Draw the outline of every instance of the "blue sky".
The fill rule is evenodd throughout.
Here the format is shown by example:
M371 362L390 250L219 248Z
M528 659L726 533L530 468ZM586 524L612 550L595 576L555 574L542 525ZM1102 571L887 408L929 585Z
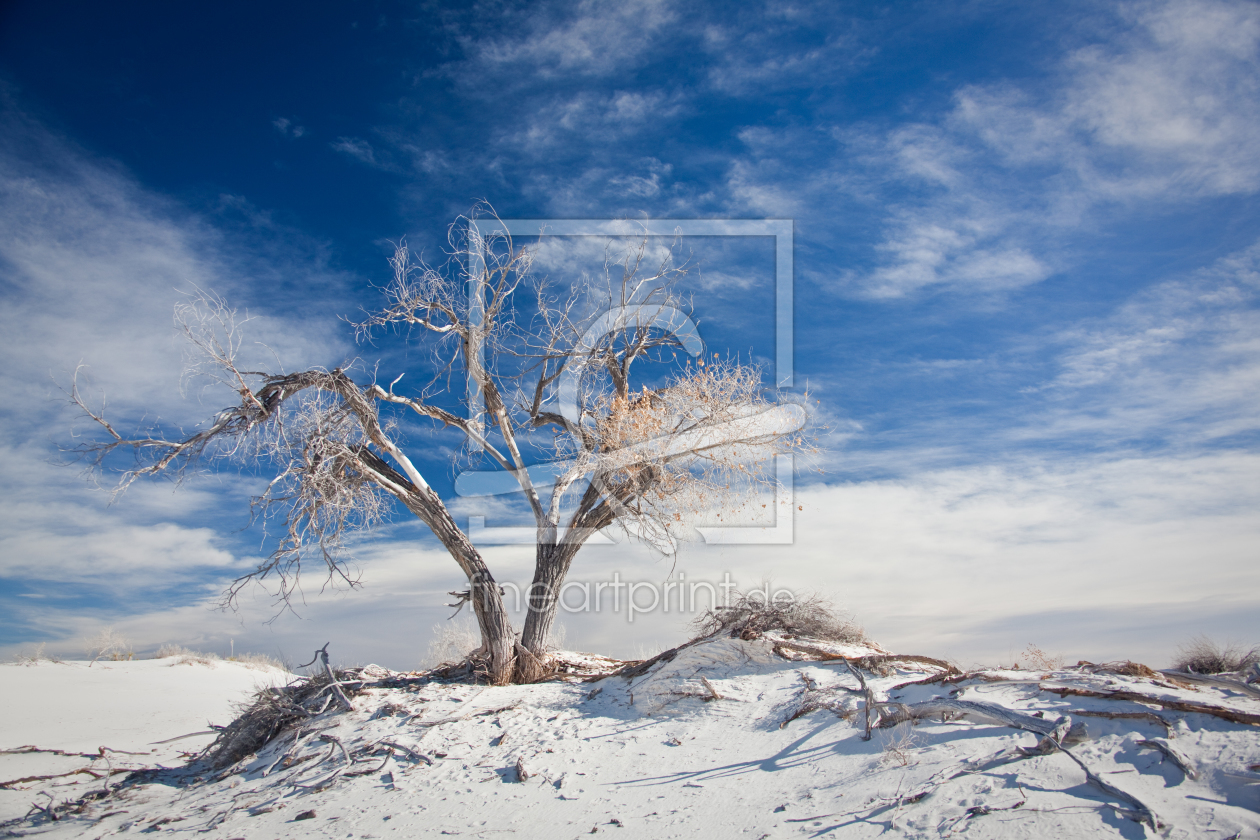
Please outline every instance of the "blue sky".
M485 199L506 219L793 219L796 383L818 399L822 472L798 477L795 544L773 548L688 545L678 561L689 577L774 581L831 595L887 646L973 661L1007 659L1030 642L1073 659L1142 658L1160 664L1191 634L1260 642L1260 423L1260 288L1260 7L1253 3L539 3L216 4L202 11L153 2L114 6L9 2L0 13L0 340L5 348L0 546L0 648L82 649L81 637L112 623L136 640L301 653L334 637L347 658L414 666L459 572L418 528L402 518L356 545L365 588L324 594L276 621L264 595L225 616L206 604L265 547L246 525L245 501L260 476L233 472L134 487L114 504L56 459L78 424L56 389L80 361L89 364L95 393L123 423L195 424L222 404L221 393L180 389L181 358L170 310L193 285L215 290L256 318L249 327L289 368L383 357L382 371L423 366L414 347L360 347L340 317L374 306L393 239L439 258L449 222ZM689 242L696 313L709 348L773 360L772 256L764 240ZM680 639L686 615L635 621L605 615L565 617L569 645L624 655ZM671 565L626 545L588 549L574 576L661 580ZM434 484L451 492L450 439L411 429ZM548 264L561 280L597 268L601 249L575 245ZM494 545L485 549L501 578L527 580L528 551Z

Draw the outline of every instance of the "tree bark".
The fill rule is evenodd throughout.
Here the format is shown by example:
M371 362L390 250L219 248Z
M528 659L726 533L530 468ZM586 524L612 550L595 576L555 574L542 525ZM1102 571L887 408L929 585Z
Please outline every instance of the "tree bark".
M577 547L564 541L558 544L541 541L537 544L535 573L527 597L527 614L520 644L525 653L518 653L516 668L516 681L526 683L536 681L546 676L546 643L554 624L559 603L560 589L567 574Z
M470 603L478 623L487 660L488 678L492 684L501 685L512 682L515 662L515 635L498 585L482 557L453 519L439 497L429 488L419 488L409 485L401 499L409 510L425 523L453 557L469 579Z

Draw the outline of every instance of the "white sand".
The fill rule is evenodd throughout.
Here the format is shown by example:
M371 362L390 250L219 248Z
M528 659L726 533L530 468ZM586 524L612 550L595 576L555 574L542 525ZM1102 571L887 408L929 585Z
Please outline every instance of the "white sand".
M27 745L76 753L99 753L101 747L108 748L106 756L93 761L44 753L0 756L0 782L31 776L63 773L83 766L104 773L107 767L179 766L182 752L197 750L214 740L209 734L160 746L153 742L209 729L208 724L228 724L236 715L236 705L249 699L258 687L283 683L292 676L277 669L250 667L234 662L210 660L210 664L180 664L178 657L156 660L52 663L43 660L36 665L0 664L0 749L10 750ZM23 815L38 798L32 792L43 789L55 793L58 799L76 795L94 779L86 773L14 790L0 789L0 821Z
M1226 838L1260 833L1260 774L1247 769L1260 760L1260 726L1159 707L1154 701L1201 703L1260 717L1260 699L1240 688L1204 685L1181 687L1157 680L1067 669L1051 673L995 672L956 685L924 684L887 693L897 684L931 675L933 669L906 667L869 681L877 696L909 703L941 697L995 705L1053 723L1069 713L1079 725L1072 751L1100 780L1149 807L1161 824L1158 830L1141 822L1135 804L1089 783L1082 768L1063 752L1013 758L1012 747L1034 747L1040 739L1028 731L977 721L925 721L863 736L863 698L840 663L786 661L765 641L718 640L693 646L639 678L503 687L427 684L401 689L369 689L355 698L353 713L328 712L303 725L300 742L284 734L224 778L181 787L167 783L140 784L56 823L38 817L8 827L24 835L94 838L151 828L154 834L207 838L506 836L569 838L613 831L618 838L941 837L1115 837ZM1143 692L1151 703L1058 695L1054 688ZM810 683L834 705L780 725L799 709ZM1139 743L1158 739L1185 757L1198 778L1191 780L1162 754ZM1113 719L1080 715L1080 710L1160 714L1169 725L1144 717ZM46 690L89 702L90 694L61 681ZM191 681L231 671L167 670ZM1005 751L1008 761L971 772L961 771ZM400 749L387 756L383 740L428 756L431 766ZM348 765L336 741L341 741L355 761ZM4 744L31 740L4 733ZM151 691L147 682L134 686L136 696ZM287 752L297 763L276 765ZM64 673L98 679L77 668ZM529 777L517 779L518 761Z

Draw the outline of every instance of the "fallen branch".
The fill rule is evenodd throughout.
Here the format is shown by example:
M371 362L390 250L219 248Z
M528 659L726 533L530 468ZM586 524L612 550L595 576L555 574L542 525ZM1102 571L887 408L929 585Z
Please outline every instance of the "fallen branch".
M1112 785L1099 777L1068 749L1060 747L1060 751L1074 761L1085 773L1088 782L1109 795L1133 805L1137 810L1139 821L1148 823L1153 830L1159 831L1161 825L1154 811L1134 796Z
M927 656L891 654L873 655L861 657L848 657L830 652L818 647L797 642L785 641L775 641L774 646L775 652L783 657L782 649L796 650L818 656L821 661L842 661L849 662L868 671L878 666L900 662L918 662L944 669L947 675L961 674L960 670L950 663Z
M695 642L691 642L662 652L646 660L630 663L606 676L619 676L629 680L644 674L658 663L672 661L678 653ZM605 678L602 676L593 681Z
M355 777L373 774L382 771L393 755L393 750L387 748L384 756L380 764L374 767L370 767L362 770L352 771L345 772L345 777Z
M155 742L148 742L152 745L161 745L198 736L210 734L216 734L220 730L215 730L207 730L195 732Z
M453 717L458 718L466 711L472 708L476 700L484 693L485 689L479 689L458 708L456 713ZM419 711L409 716L402 721L403 725L410 723L413 719L420 717L427 711L424 707Z
M841 657L840 659L848 671L858 681L861 691L865 697L864 709L865 719L865 730L861 740L869 741L871 737L871 709L875 702L873 693L869 688L859 670L855 668L847 659Z
M36 812L43 813L51 821L55 822L60 819L55 812L54 808L55 802L51 794L41 791L39 795L43 795L48 797L49 801L46 805L41 805L37 802L32 802L31 807L26 814L24 819L29 818L31 814Z
M1014 810L1022 808L1026 803L1026 799L1021 799L1013 804L1005 806L997 806L979 805L970 807L951 824L950 828L951 832L959 823L976 817L988 815L997 812Z
M39 748L33 745L28 745L10 749L0 750L0 755L10 755L40 753L44 753L68 757L80 757L92 759L99 757L99 753L88 753L70 752L58 749Z
M353 763L349 753L341 740L334 736L327 734L319 734L319 740L334 744L340 749L347 764Z
M1186 681L1216 686L1238 691L1260 698L1260 689L1239 679L1234 679L1212 675L1207 675L1175 670L1161 670L1160 673L1168 677Z
M347 711L353 711L354 707L344 693L330 665L327 649L330 643L326 643L322 648L316 651L312 661L297 667L306 667L315 663L316 659L320 661L334 693Z
M421 761L430 766L433 764L433 760L428 756L413 749L392 741L381 741L380 743L388 747L399 750L416 760Z
M47 780L79 774L87 774L98 780L102 778L105 774L86 768L81 768L74 770L57 774L32 776L1 782L0 783L0 789L7 789L15 785Z
M993 704L962 700L935 699L913 704L885 703L880 706L881 715L877 728L886 728L908 720L915 720L935 716L945 717L950 716L967 717L992 724L1029 731L1042 736L1051 735L1066 721L1070 724L1070 719L1060 717L1053 721L1018 712Z
M1189 780L1197 780L1198 774L1188 759L1177 751L1166 741L1162 739L1141 740L1136 744L1141 749L1154 749L1159 751L1184 773Z
M509 710L514 708L518 705L517 701L506 705L491 707L475 711L471 710L462 714L439 719L431 721L422 721L414 725L424 727L430 727L459 721L474 717L489 715Z
M1165 730L1168 736L1172 736L1173 724L1166 719L1152 712L1110 712L1090 710L1070 710L1064 713L1071 716L1099 717L1109 719L1140 719L1160 724Z
M1196 702L1157 698L1136 692L1126 691L1105 692L1062 686L1043 686L1041 690L1064 696L1077 696L1135 702L1179 711L1206 714L1236 723L1252 725L1260 725L1260 714L1247 713Z
M814 711L825 709L832 712L842 719L846 719L854 712L836 708L839 698L833 694L837 689L849 692L855 692L860 691L842 686L835 686L824 689L818 689L816 681L811 678L803 671L797 672L805 686L801 696L801 700L796 709L779 724L779 729L785 728L787 724Z
M331 775L312 784L306 784L295 782L289 783L294 787L309 790L318 791L332 784L338 778L342 775L346 768L342 767L333 772Z
M288 755L283 755L278 759L263 772L263 777L267 776L274 770L276 766L290 759L292 759L283 769L289 769L307 761L317 757L313 754L294 758Z
M702 676L699 678L711 695L709 699L715 701L721 700L724 698L717 691L707 678Z

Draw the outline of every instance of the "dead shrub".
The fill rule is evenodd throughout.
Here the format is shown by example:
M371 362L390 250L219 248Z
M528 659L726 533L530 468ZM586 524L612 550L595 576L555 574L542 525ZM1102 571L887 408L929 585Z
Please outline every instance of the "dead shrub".
M1116 674L1135 677L1140 677L1150 679L1159 679L1163 677L1147 665L1126 660L1109 663L1105 663L1101 667Z
M423 665L424 668L435 669L449 665L457 665L466 662L481 645L479 626L470 616L458 621L449 620L442 624L433 625L432 636Z
M134 659L134 654L130 641L113 627L102 628L94 637L87 640L88 655L92 658L88 666L105 657L111 661L121 661Z
M1173 665L1173 670L1205 674L1233 673L1247 670L1260 662L1260 647L1245 649L1240 645L1232 644L1222 647L1205 635L1199 635L1177 647L1176 658Z
M198 664L208 666L221 658L216 654L196 651L172 644L165 644L160 647L155 655L155 659L165 659L172 658L177 660L170 665L189 665Z
M248 668L256 670L264 670L272 668L284 671L289 670L282 662L274 657L265 654L251 653L240 654L229 658L229 661L236 662L243 665Z
M811 595L785 603L737 592L733 604L708 610L692 624L699 638L725 634L733 638L755 640L768 632L775 631L788 638L802 638L850 644L862 644L868 640L864 632L850 617L838 613L832 604L819 596Z
M1064 664L1063 656L1051 656L1038 647L1033 643L1029 643L1022 657L1032 670L1051 671L1062 669Z
M911 721L907 720L899 723L889 730L882 730L879 735L883 751L883 760L905 767L910 765L913 751L918 745L918 740Z
M155 654L154 659L176 658L172 665L189 664L211 665L216 662L225 660L217 653L191 650L180 645L168 643L162 645ZM275 658L265 654L246 653L229 656L226 661L237 663L254 670L266 670L272 668L280 670L288 670L285 665Z
M15 656L14 663L29 666L37 665L41 662L61 663L62 661L58 656L45 654L46 643L39 643L31 653L20 653Z
M221 769L259 751L293 723L312 718L336 705L327 676L321 672L288 686L264 688L255 694L252 702L238 707L239 716L220 731L215 740L201 754L212 768ZM360 673L356 670L335 670L337 682L356 680ZM351 685L341 684L346 695L352 697L358 693L352 681Z

